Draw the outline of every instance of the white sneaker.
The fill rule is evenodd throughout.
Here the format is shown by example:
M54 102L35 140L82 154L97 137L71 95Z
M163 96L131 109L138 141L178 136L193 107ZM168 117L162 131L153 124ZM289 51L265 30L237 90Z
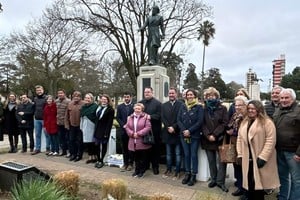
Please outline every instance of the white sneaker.
M49 156L51 156L55 153L51 152L50 152L46 155Z
M55 152L51 155L55 156L58 156L58 152Z

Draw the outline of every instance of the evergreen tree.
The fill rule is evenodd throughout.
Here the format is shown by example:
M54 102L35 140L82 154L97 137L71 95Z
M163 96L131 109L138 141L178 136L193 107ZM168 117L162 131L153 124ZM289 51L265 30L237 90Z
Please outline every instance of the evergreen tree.
M200 80L199 80L195 71L196 67L194 64L191 63L190 62L187 70L187 74L186 77L184 81L184 89L188 89L189 88L194 89L199 91Z

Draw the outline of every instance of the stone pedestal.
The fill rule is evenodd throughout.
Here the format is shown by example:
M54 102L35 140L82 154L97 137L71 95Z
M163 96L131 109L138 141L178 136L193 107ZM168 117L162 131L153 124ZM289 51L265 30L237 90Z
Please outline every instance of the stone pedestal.
M145 87L152 87L154 91L154 97L163 103L167 101L168 99L169 81L169 77L167 76L167 72L166 68L158 65L154 65L152 66L141 66L140 68L139 75L137 79L137 101L139 101L143 99L144 98L143 93Z

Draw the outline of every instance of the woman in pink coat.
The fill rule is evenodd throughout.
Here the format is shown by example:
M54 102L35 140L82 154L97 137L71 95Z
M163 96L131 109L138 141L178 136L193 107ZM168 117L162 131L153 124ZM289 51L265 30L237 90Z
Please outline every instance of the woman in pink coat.
M143 112L144 110L144 105L140 103L138 103L134 105L134 113L128 117L127 123L126 123L124 127L129 137L128 147L129 151L131 151L134 156L135 166L135 172L131 175L134 177L138 177L140 178L144 176L144 173L146 169L146 158L148 153L148 149L150 149L152 145L149 145L143 144L143 136L147 134L148 134L151 129L151 124L149 118L147 114Z

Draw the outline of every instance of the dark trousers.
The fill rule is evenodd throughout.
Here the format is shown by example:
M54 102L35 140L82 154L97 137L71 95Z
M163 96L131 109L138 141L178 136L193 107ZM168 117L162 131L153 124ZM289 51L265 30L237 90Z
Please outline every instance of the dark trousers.
M100 143L96 144L97 154L96 153L97 157L97 161L102 162L103 162L103 160L106 154L108 145L108 142L104 143Z
M264 200L264 190L255 190L255 183L253 169L253 163L251 160L249 163L248 180L248 191L246 191L246 196L247 196L249 200Z
M69 138L70 146L70 150L69 150L71 155L73 156L77 156L81 158L82 158L83 152L83 137L82 130L81 132L79 125L78 127L70 126Z
M214 150L206 150L207 157L209 165L210 174L212 181L213 181L220 185L224 185L225 183L226 173L227 163L224 163L220 161L220 157L218 151Z
M242 179L243 181L242 176L242 169L241 165L236 165L238 164L233 163L234 173L234 177L236 178L237 184L237 188L242 190Z
M96 155L97 155L97 147L95 143L93 142L88 142L90 143L86 143L86 145L88 153L89 156Z
M32 150L34 149L34 143L33 128L20 128L20 131L22 143L22 147L23 151L26 151L27 149L27 132L29 137L29 143L30 141L29 146L31 151Z
M19 140L18 136L19 136L18 130L13 130L9 132L8 133L9 141L11 149L17 149L18 147L18 140Z
M149 154L149 150L135 150L137 151L132 151L133 156L134 154L135 169L135 173L137 174L141 173L145 173L146 169L147 155Z
M59 152L59 138L58 134L49 134L50 144L51 153L52 152L60 153Z
M68 130L63 126L65 125L58 125L58 131L59 141L59 145L62 151L62 153L66 153L68 148L69 139L68 134Z
M134 159L131 151L128 150L128 144L129 138L125 131L125 130L123 130L124 132L121 133L121 142L123 158L123 162L125 166L132 165L133 165L133 159Z

